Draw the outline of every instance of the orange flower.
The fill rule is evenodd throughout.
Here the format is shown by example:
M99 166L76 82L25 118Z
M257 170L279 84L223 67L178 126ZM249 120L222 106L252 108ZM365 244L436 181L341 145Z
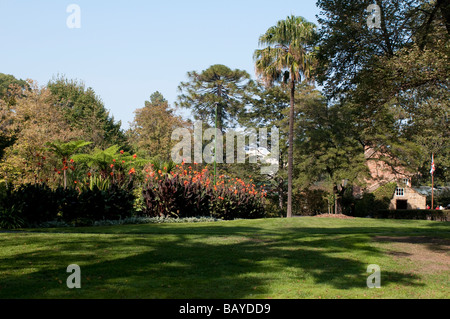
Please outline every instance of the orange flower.
M137 154L134 154L133 157L135 160L137 158Z
M121 150L120 153L121 154L123 155L124 154L124 150Z
M131 168L129 172L129 176L130 175L135 173L135 169L133 168Z
M114 164L111 164L110 167L113 168L114 166Z

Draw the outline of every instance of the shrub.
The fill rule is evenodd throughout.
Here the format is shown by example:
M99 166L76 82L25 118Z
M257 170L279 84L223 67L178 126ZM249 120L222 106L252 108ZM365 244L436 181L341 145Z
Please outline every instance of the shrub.
M19 212L14 205L10 207L4 207L0 209L0 229L14 229L21 228L25 225L25 221L20 217Z
M394 193L397 186L396 182L392 182L384 185L380 187L371 193L364 193L362 198L356 201L355 206L355 217L365 217L369 215L373 216L377 211L383 210L387 210Z
M423 220L446 221L450 221L450 210L379 210L373 214L373 218L390 219L408 219Z
M10 209L13 204L18 215L22 218L27 226L31 226L38 223L56 219L59 212L59 198L56 196L54 191L44 184L25 184L27 185L22 185L17 189L11 192L9 202L10 200Z
M133 212L134 195L126 190L113 185L111 187L105 190L95 187L87 189L78 194L77 197L72 199L72 204L68 205L63 211L62 216L64 221L77 225L87 225L96 220L108 219L112 220L131 216Z
M327 202L325 198L327 193L322 190L311 190L307 189L301 193L295 194L294 207L294 213L298 215L311 216L327 212Z
M37 184L33 185L24 185L13 191L9 191L8 198L9 204L5 205L2 211L2 220L12 222L12 216L18 217L18 221L23 221L22 226L32 227L42 225L51 222L62 222L69 223L73 225L87 225L96 220L107 219L116 219L128 217L134 215L133 206L135 198L132 193L115 185L111 185L108 189L100 189L97 187L89 188L79 191L69 188L65 189L60 187L53 190L46 185L42 184Z
M254 184L246 183L239 179L227 179L223 175L218 177L217 185L213 185L211 175L207 168L198 171L190 166L186 168L183 163L180 167L178 164L169 175L166 167L157 170L153 169L148 170L146 180L147 184L143 191L143 195L145 203L145 215L153 217L173 217L180 218L198 216L210 216L220 219L249 218L259 218L264 216L264 201L265 193L262 189L256 190Z

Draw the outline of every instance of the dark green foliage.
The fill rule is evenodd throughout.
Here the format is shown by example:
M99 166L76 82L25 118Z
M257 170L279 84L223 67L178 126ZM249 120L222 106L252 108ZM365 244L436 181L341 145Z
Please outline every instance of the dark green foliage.
M389 208L389 204L392 198L397 185L396 183L392 182L393 183L388 183L380 187L371 193L365 193L361 199L356 200L355 207L355 216L360 217L372 216L381 210L386 210Z
M114 118L109 113L100 99L92 88L86 88L84 83L74 80L70 80L62 76L59 76L48 83L47 87L51 92L54 105L63 109L66 117L73 127L83 130L83 134L82 139L93 141L92 148L96 147L105 148L115 144L126 146L126 138L121 129L121 122L115 122Z
M235 124L233 118L238 112L242 111L243 105L243 99L251 76L245 71L237 69L233 70L226 66L218 64L210 66L209 68L200 72L193 71L188 73L189 82L182 82L179 87L180 93L177 105L183 107L191 109L195 119L204 121L213 126L216 120L215 107L217 103L217 127L222 133L226 127L231 127Z
M295 215L312 216L323 213L327 212L327 203L325 199L327 192L320 190L313 190L307 189L300 193L295 195L294 200L294 205L293 207Z
M16 211L19 216L24 219L27 225L33 225L56 219L59 209L59 201L63 198L59 198L53 190L46 185L36 184L26 184L21 186L9 195L9 202L16 207L17 211Z
M116 220L132 216L133 210L134 197L132 193L113 184L108 190L102 190L96 187L92 189L88 189L80 193L77 198L77 202L74 202L76 209L70 209L72 208L69 204L63 214L63 220L76 225L88 224L93 221L104 220Z
M450 210L379 210L374 213L373 217L383 219L406 219L423 220L446 221L450 221Z
M134 195L128 190L120 188L114 185L105 190L101 190L96 187L79 192L73 189L65 189L61 187L54 190L45 185L38 184L34 185L24 185L13 191L7 190L7 201L2 200L1 217L1 228L15 228L23 226L32 227L38 226L43 223L53 221L63 221L75 225L82 225L105 219L112 220L129 217L133 215Z
M434 200L433 206L435 207L439 206L448 207L446 206L450 204L450 189L448 188L445 189L441 191L435 191L434 197L433 201ZM430 195L428 196L427 197L427 204L431 206L431 195Z
M15 229L23 227L25 225L25 221L20 217L17 210L15 206L13 205L12 207L8 207L0 208L0 229Z

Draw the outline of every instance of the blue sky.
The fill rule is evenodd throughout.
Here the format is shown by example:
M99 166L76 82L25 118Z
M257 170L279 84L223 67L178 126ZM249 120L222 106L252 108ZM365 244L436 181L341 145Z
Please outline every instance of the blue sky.
M177 89L179 83L186 80L186 72L196 70L201 71L214 64L222 64L247 71L254 77L252 54L258 46L258 39L270 26L292 14L301 16L317 24L316 16L319 12L314 0L230 0L222 2L207 0L179 1L133 1L73 0L69 1L47 0L0 0L0 72L24 79L30 78L43 85L59 73L71 79L78 79L94 89L116 120L121 120L124 129L134 117L133 110L142 107L153 91L160 91L172 106L179 93ZM77 4L81 10L81 29L69 29L65 21L71 15L65 11L70 4Z

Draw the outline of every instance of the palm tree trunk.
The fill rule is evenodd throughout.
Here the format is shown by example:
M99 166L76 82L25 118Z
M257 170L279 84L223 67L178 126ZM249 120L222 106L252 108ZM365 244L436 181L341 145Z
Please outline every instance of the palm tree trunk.
M292 195L293 173L293 146L294 124L294 109L295 87L295 82L291 78L290 87L290 103L289 126L289 138L288 161L288 190L287 213L287 218L292 218Z

